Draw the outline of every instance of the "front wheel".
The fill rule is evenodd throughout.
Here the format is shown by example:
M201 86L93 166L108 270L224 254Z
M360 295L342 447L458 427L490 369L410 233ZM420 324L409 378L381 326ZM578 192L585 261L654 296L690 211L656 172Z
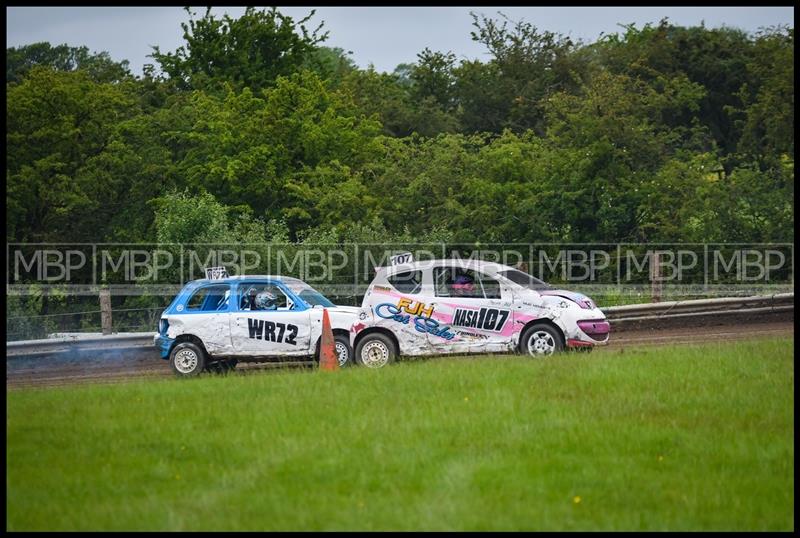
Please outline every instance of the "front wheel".
M356 347L355 357L358 364L371 368L381 368L396 361L397 352L394 344L388 336L380 333L373 333L363 338Z
M564 344L561 336L557 330L551 326L546 324L534 324L523 333L520 343L520 350L525 354L536 357L549 356L564 349Z
M353 351L349 342L349 337L341 334L334 334L334 347L339 367L342 368L352 365L353 361ZM315 356L317 362L319 364L321 348L321 337L317 344L317 348Z
M350 337L339 334L334 336L335 349L340 369L351 365L353 361L353 351L350 345L349 338Z
M205 352L197 345L191 342L182 342L174 346L170 354L170 364L174 373L180 377L193 377L199 375L205 367L206 363L206 359Z

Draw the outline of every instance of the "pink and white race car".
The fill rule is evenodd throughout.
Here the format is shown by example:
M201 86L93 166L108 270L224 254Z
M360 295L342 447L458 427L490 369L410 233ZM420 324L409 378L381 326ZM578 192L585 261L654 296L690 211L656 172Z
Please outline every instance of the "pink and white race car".
M356 363L373 368L380 368L402 356L411 356L462 353L518 352L535 356L546 356L568 348L590 349L608 342L610 326L603 312L587 297L578 293L555 289L525 272L499 263L456 259L413 262L410 253L393 257L394 265L376 268L376 275L365 294L358 317L350 332Z

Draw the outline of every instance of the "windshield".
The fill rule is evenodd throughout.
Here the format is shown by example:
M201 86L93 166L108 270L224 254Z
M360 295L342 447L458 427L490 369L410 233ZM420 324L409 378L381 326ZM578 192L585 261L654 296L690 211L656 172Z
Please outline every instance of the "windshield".
M508 270L504 271L499 271L498 274L512 281L513 282L522 286L536 291L553 289L551 286L540 280L524 272L517 270Z
M335 307L333 303L323 295L317 291L312 288L306 288L299 293L299 297L312 306Z

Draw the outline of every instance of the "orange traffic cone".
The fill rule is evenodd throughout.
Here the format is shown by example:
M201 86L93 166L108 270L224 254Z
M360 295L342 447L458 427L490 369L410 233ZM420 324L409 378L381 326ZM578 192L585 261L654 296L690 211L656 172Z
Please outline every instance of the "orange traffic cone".
M319 365L321 369L331 371L339 369L338 359L335 348L335 342L327 309L323 309L322 330L319 354L320 358Z

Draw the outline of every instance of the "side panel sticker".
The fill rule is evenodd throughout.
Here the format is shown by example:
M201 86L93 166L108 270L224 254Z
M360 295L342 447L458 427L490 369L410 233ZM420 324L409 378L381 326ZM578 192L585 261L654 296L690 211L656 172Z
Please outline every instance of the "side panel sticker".
M458 327L472 328L482 330L497 332L501 332L510 316L510 310L483 307L478 310L456 308L453 318L452 325Z
M286 324L278 322L248 318L248 324L249 338L281 343L285 343L296 346L297 343L295 339L298 333L298 326L291 324Z

